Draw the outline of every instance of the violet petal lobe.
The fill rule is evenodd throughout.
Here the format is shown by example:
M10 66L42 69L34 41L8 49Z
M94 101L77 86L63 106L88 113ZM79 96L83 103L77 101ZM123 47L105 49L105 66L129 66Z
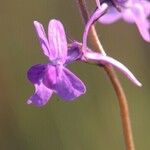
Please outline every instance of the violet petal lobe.
M128 68L118 61L112 58L113 57L105 56L103 55L98 53L90 52L88 54L88 51L85 55L85 56L87 59L99 62L99 63L104 65L106 64L110 64L120 71L121 72L131 81L136 85L138 86L142 86L142 85L136 78Z
M52 52L51 60L57 59L61 59L62 63L66 63L65 62L67 55L67 42L65 33L64 28L61 22L57 20L54 19L50 21L48 27L48 37L49 41L50 45L49 43L51 54Z
M101 17L100 17L98 21L104 24L110 24L115 22L121 18L121 13L116 10L117 9L111 6L109 6L109 7L106 14Z
M56 66L54 66L50 64L46 66L48 67L47 68L44 76L43 77L43 82L45 86L49 88L54 90L57 80L58 76L59 76L59 72L57 70L58 67Z
M50 98L53 92L53 91L48 88L41 82L39 83L41 84L34 84L35 88L35 92L34 95L33 95L28 99L27 104L32 104L36 106L40 107L46 104Z
M145 41L146 40L148 42L150 42L150 22L147 17L149 17L145 14L145 10L143 10L147 8L145 8L139 3L137 3L137 5L136 3L132 9L133 17L136 24L139 30L139 31ZM149 7L148 9L150 9L150 4Z
M34 21L34 24L38 38L42 49L44 54L49 58L51 55L51 53L49 49L49 44L45 31L43 26L40 22L36 21Z
M67 58L65 64L68 64L73 62L81 58L82 57L82 53L81 48L82 44L77 42L75 42L69 45L71 46L68 48Z
M47 65L38 64L33 66L28 70L27 75L27 76L30 82L34 84L37 83L39 83L40 79L42 78L45 73Z
M55 89L56 93L64 100L73 100L86 92L86 88L83 82L76 76L70 71L66 68L60 68L61 70L60 69L61 74L57 80L57 83Z

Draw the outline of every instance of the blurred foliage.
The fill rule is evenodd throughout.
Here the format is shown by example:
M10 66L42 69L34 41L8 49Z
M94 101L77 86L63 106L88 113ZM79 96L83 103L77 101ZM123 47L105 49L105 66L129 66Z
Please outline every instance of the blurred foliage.
M124 144L117 100L109 80L103 70L89 65L76 63L69 66L71 70L77 74L87 85L87 93L74 102L67 102L61 101L55 94L47 105L41 108L37 108L26 104L26 100L33 92L34 88L28 81L26 77L26 72L29 67L37 63L43 63L47 61L40 49L33 26L33 20L37 20L42 22L47 27L48 21L53 18L59 19L64 23L67 33L74 39L81 41L83 29L83 25L76 6L75 0L32 0L28 1L20 0L6 0L1 2L0 9L0 47L1 51L0 56L0 113L0 150L48 150L46 149L56 150L124 150ZM150 110L149 108L150 104L150 80L149 78L150 74L149 67L150 45L142 40L135 26L120 21L114 25L106 26L97 24L97 30L100 38L108 54L116 58L129 67L143 84L142 88L135 87L132 83L120 74L118 74L127 95L130 109L136 150L146 150L150 149L150 122L149 118ZM91 9L94 3L89 2Z

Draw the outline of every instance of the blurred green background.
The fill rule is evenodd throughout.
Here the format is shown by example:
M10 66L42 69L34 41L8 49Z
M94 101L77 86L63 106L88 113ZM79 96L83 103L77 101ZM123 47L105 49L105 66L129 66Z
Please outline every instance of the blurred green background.
M79 76L84 81L87 86L87 93L73 102L65 102L60 100L56 95L52 97L50 102L45 106L41 108L37 108L26 104L26 100L33 93L34 87L28 81L26 77L26 72L28 68L34 64L47 62L46 58L42 53L33 28L33 20L37 20L41 22L47 27L48 21L53 18L60 19L65 26L67 33L74 39L81 41L83 29L83 25L76 6L75 0L32 0L28 1L22 0L7 0L1 1L0 10L0 96L0 150L88 150L125 150L117 100L109 80L106 76L105 72L97 67L80 63L72 64L69 68ZM98 34L108 54L119 60L126 65L127 65L143 84L142 88L135 87L132 83L119 73L118 74L126 93L128 100L132 122L133 131L136 148L136 150L150 150L150 144L150 77L149 63L150 51L150 44L143 41L134 25L126 24L121 21L110 26L97 25ZM91 2L89 2L90 7L95 5Z

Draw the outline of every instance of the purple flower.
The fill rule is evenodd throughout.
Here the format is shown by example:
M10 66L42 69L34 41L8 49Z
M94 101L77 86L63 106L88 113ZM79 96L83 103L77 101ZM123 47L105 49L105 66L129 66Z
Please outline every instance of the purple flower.
M73 52L71 48L68 52L68 49L67 42L65 33L64 28L61 22L53 19L49 22L48 29L48 39L45 33L44 29L41 23L34 21L34 25L38 36L43 53L47 56L49 60L49 64L38 64L33 66L29 69L27 74L28 78L35 87L35 93L28 99L27 103L29 104L33 104L37 106L42 106L46 104L52 95L52 93L56 93L59 96L64 100L73 100L86 92L86 88L82 81L70 71L65 67L66 64L71 62L78 58L79 52L78 54L78 49L74 49Z
M96 14L99 8L101 11L103 4L107 5L107 11L104 15L99 18L99 22L106 24L110 24L115 22L121 18L127 22L131 23L135 23L137 25L138 29L144 40L145 40L148 42L150 42L150 20L148 20L150 15L150 2L146 0L103 0L105 1L97 0L96 1L98 8L96 11L95 16L98 20L98 15Z

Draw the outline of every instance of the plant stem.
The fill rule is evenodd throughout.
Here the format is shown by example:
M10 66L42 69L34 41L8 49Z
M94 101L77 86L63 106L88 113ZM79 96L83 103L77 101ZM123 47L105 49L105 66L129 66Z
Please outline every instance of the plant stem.
M129 110L127 100L124 91L116 74L112 66L110 65L105 65L104 68L111 82L117 96L119 104L120 112L120 113L122 124L124 136L126 148L126 150L135 150L133 138L131 126L131 123L129 115ZM103 54L105 54L105 52L99 39L95 28L94 25L90 28L89 37L92 42L95 49L100 51ZM85 24L86 24L89 18L88 13L86 6L85 0L77 0L78 5L83 19Z

